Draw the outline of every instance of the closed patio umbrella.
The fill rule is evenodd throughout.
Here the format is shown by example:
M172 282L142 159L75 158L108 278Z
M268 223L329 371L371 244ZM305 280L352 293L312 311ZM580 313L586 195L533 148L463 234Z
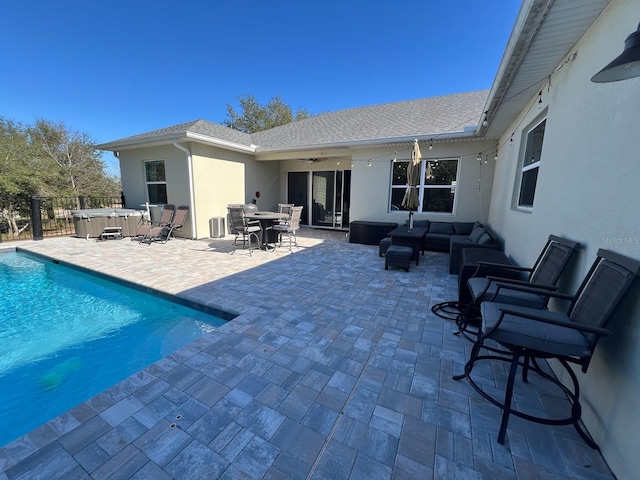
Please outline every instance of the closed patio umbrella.
M407 189L402 201L402 207L410 209L409 218L410 222L409 229L413 230L413 211L419 207L419 199L417 187L420 181L421 163L421 154L418 142L416 138L412 149L411 160L407 168Z

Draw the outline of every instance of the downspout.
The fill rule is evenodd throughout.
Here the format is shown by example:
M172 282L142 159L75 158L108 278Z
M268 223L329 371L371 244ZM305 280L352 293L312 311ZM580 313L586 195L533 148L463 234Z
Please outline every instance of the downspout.
M190 217L192 228L192 239L197 239L197 228L195 220L195 202L193 180L193 176L192 157L191 153L188 149L183 146L179 144L174 140L172 140L172 145L185 153L187 161L188 169L189 192L190 204L191 202L190 211Z

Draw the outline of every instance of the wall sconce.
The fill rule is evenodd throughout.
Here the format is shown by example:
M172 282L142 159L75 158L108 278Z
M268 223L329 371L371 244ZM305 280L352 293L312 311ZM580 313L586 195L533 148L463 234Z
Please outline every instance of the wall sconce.
M636 77L640 76L640 25L639 23L637 31L633 32L626 38L624 51L616 58L591 78L591 82L600 83L612 82Z

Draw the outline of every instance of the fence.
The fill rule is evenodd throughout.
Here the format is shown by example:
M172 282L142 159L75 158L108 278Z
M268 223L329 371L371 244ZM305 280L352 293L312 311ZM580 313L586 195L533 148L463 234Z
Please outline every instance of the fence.
M83 196L73 197L45 197L22 195L0 195L0 242L7 241L31 239L40 239L44 237L75 235L75 229L71 211L88 208L122 208L124 204L124 197L87 197Z

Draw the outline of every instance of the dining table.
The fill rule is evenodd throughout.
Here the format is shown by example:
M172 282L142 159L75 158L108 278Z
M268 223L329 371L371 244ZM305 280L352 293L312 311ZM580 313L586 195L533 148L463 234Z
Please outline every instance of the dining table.
M257 220L260 222L261 232L261 249L268 250L269 246L269 243L275 243L277 239L277 232L271 229L275 223L289 218L289 215L285 213L274 212L270 211L257 211L255 212L247 212L245 217L251 220Z

